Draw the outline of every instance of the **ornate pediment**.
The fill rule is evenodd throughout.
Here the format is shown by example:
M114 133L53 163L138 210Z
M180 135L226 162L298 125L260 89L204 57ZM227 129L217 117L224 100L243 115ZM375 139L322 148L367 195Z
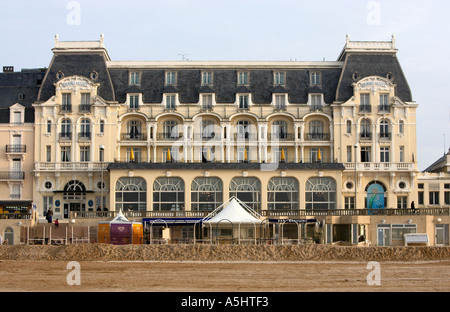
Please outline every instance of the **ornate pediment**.
M96 92L98 87L101 84L92 82L93 81L89 79L81 76L71 76L66 78L62 79L56 83L55 84L56 92L67 91L73 91L76 93L79 91L85 91Z
M369 91L373 93L379 92L380 91L389 92L395 89L396 85L392 83L389 79L377 76L372 76L364 78L357 82L352 84L355 93L363 91Z

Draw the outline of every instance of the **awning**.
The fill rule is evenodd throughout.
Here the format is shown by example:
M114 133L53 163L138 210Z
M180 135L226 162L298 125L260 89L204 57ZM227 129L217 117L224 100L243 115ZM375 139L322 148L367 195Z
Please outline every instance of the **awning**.
M0 201L0 206L30 206L32 205L32 201Z
M190 225L194 225L198 222L200 224L203 218L143 218L142 221L144 225L161 226L179 226Z
M269 223L301 223L316 223L317 221L317 219L268 219Z

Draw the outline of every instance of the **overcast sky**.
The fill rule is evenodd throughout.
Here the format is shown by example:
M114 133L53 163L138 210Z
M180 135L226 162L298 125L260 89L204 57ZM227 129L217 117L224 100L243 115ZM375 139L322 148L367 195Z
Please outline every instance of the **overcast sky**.
M112 59L116 61L135 60L182 60L182 53L189 60L288 60L309 61L336 60L344 45L346 33L355 41L389 41L395 33L399 59L412 91L413 98L419 105L417 120L419 169L423 170L443 155L450 146L450 50L450 17L450 1L412 1L318 0L314 1L290 0L151 0L147 1L125 0L98 1L94 0L67 1L63 0L20 0L12 1L0 0L0 66L13 65L16 71L25 68L48 67L51 59L55 33L63 41L98 40L102 32L105 36L105 44Z

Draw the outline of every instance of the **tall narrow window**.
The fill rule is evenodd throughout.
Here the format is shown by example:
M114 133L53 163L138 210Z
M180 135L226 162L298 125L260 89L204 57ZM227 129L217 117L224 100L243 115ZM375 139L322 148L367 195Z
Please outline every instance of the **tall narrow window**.
M371 124L370 120L366 119L365 119L361 121L361 127L360 131L361 131L360 135L361 139L370 140L372 137Z
M390 162L390 147L380 147L380 162Z
M71 93L63 93L62 96L62 105L61 110L65 112L71 112L72 110L72 104L71 97Z
M46 148L46 160L47 162L51 162L51 145L47 145Z
M361 162L371 162L371 148L368 146L362 146L361 149Z
M238 85L248 85L249 83L249 76L248 72L239 72L238 75Z
M240 95L239 98L239 109L248 109L249 107L249 95Z
M139 95L130 95L129 98L129 108L132 109L138 109L139 107Z
M80 149L80 161L83 162L89 162L90 160L90 146L81 146Z
M399 161L401 162L405 162L405 146L400 146L399 149Z
M352 132L352 123L349 119L346 123L346 132L347 134L351 134Z
M140 85L140 73L138 72L131 72L130 75L130 85Z
M284 110L286 108L286 104L285 102L286 96L284 95L276 95L275 98L275 109Z
M46 130L47 134L51 134L52 130L52 122L51 120L47 120L47 125Z
M172 94L173 95L167 95L166 98L166 104L165 108L168 109L176 109L176 96Z
M383 139L390 139L391 135L390 136L389 126L389 122L386 120L382 120L380 123L380 138Z
M202 96L202 109L207 110L213 109L212 108L212 94L205 94L203 95Z
M274 75L274 84L277 85L284 85L285 83L285 73L283 72L275 72Z
M105 131L105 122L104 120L100 120L100 124L99 131L102 135Z
M370 95L371 94L360 94L360 111L363 112L371 112Z
M71 154L71 147L69 146L62 146L61 149L61 162L70 162Z

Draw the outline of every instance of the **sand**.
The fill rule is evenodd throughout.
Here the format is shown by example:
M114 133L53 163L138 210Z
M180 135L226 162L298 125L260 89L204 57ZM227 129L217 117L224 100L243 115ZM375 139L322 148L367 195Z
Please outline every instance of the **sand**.
M176 245L118 246L95 244L82 244L65 246L0 246L0 291L77 292L207 292L286 292L335 291L342 292L365 291L450 291L450 248L444 247L341 247L321 245L287 246ZM66 267L70 261L77 261L80 265L81 285L68 285L66 277L72 271ZM380 263L381 285L368 285L367 277L371 270L367 268L369 261L376 261Z

